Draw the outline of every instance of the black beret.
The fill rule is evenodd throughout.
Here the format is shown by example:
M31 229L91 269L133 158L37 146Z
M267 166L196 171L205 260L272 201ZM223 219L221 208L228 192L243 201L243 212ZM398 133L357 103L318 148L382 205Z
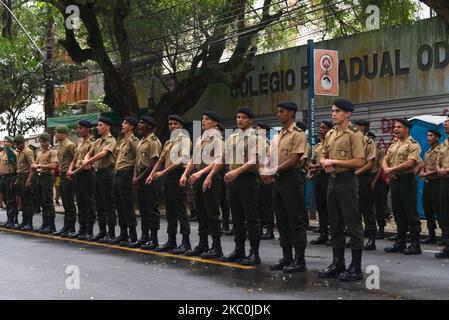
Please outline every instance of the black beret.
M240 113L242 113L246 115L250 118L253 119L254 117L254 112L248 107L241 107L237 110L237 114Z
M406 119L402 118L396 118L398 119L394 119L394 120L399 122L406 126L406 127L411 128L413 127L412 123Z
M14 143L17 144L24 143L25 141L25 137L22 135L16 135L18 136L14 137Z
M368 138L369 137L373 137L375 140L376 136L372 131L371 133L371 131L367 133Z
M370 126L369 121L361 119L357 120L354 120L354 124L356 125L360 125L369 127Z
M329 129L331 129L335 126L334 125L332 121L324 120L321 122L326 125Z
M90 121L86 120L82 120L78 122L79 125L87 128L91 128L92 127L92 123Z
M176 121L182 124L184 124L184 120L181 116L177 115L169 115L168 118L168 120L171 120Z
M137 126L138 125L138 121L135 117L129 116L130 117L125 117L124 120L125 121L130 124L134 126Z
M432 129L428 131L428 132L432 133L440 138L441 138L442 135L441 132L435 129Z
M264 129L268 132L271 130L271 127L268 125L264 123L257 123L257 127L258 126Z
M98 122L101 122L106 124L110 126L112 126L113 123L111 119L101 116L98 120Z
M154 127L156 126L156 122L155 119L149 116L143 116L139 119L142 121Z
M334 105L341 109L345 111L352 112L354 111L354 107L352 103L352 102L349 101L345 99L337 99L333 101L333 105Z
M302 130L305 131L308 129L306 124L304 122L300 121L299 121L297 123L296 121L296 126Z
M277 103L277 106L286 109L291 110L296 112L298 110L297 106L294 102L288 101L281 101Z
M207 111L202 114L206 116L209 118L214 121L219 122L222 120L221 116L217 113L213 111Z

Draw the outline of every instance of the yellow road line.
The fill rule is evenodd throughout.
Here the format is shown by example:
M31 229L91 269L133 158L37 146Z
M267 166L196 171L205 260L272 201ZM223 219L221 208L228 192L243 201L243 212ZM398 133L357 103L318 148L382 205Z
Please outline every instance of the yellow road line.
M167 253L163 253L154 251L150 251L130 248L106 244L95 242L84 241L82 240L65 238L51 235L35 233L36 232L28 232L3 228L0 227L0 231L3 231L11 233L27 235L42 238L57 240L61 240L66 242L70 242L108 248L134 252L152 255L174 258L184 260L193 261L210 264L228 267L248 270L256 268L251 266L246 266L234 263L223 262L215 260L206 259L194 257L190 257L182 255L178 255Z

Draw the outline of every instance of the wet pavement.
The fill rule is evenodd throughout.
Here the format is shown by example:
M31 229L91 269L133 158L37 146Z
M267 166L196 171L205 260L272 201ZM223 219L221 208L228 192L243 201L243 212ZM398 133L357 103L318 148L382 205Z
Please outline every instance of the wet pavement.
M195 300L224 299L231 300L354 299L449 299L449 260L437 260L433 256L439 247L433 246L423 246L424 252L421 256L406 256L402 254L385 254L382 249L392 243L386 240L378 242L378 250L364 253L363 268L373 265L379 270L379 289L368 290L366 283L369 274L365 274L365 280L354 283L342 283L337 280L321 280L315 274L331 262L331 247L308 245L306 253L308 272L299 274L288 274L270 271L267 266L280 258L281 252L277 240L262 240L261 249L262 266L247 270L225 265L216 265L202 261L193 261L82 243L76 243L24 234L18 234L2 230L0 234L0 299L190 299ZM74 279L66 272L68 266L76 266L80 273L80 289L69 290L66 286L66 282ZM233 250L233 237L223 236L223 247L225 254ZM192 246L197 244L197 223L192 223ZM165 242L165 220L163 220L159 239L161 243ZM0 221L6 221L5 213L0 212ZM58 215L58 225L62 226L62 217ZM309 232L309 240L318 236ZM40 225L40 219L36 216L35 225ZM350 261L350 249L345 255ZM369 284L375 283L370 278Z

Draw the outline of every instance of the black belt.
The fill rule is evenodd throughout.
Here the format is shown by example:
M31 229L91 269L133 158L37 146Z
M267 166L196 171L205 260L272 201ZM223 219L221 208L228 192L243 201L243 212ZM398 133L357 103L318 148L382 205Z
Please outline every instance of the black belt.
M108 168L95 169L95 172L99 173L104 172L111 171L112 169L112 167L108 167Z
M337 173L336 172L328 174L333 178L338 178L336 177L346 176L355 175L355 172L351 170L347 170L349 171L345 171Z

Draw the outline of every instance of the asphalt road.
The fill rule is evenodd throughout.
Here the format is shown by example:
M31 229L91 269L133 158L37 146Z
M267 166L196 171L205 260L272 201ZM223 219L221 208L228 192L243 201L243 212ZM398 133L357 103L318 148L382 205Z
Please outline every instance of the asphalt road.
M320 280L315 274L330 263L331 251L330 247L309 245L306 252L308 272L299 274L287 275L280 272L271 272L266 266L280 258L281 252L277 240L264 240L261 245L262 266L252 269L240 269L231 265L219 265L202 261L194 261L114 248L41 237L0 230L0 299L163 299L167 300L178 299L206 300L217 299L247 300L338 299L447 299L449 295L449 260L437 260L433 256L438 248L434 246L425 246L423 255L409 257L402 254L385 254L383 248L389 245L390 241L378 241L378 251L366 252L363 258L363 266L375 265L379 270L379 289L368 290L365 280L357 283L342 283L337 280ZM76 266L80 274L79 289L67 289L66 282L73 284L73 277L66 273L68 266ZM233 250L233 237L223 236L223 248L226 254ZM160 242L166 241L165 221L163 221ZM197 245L196 226L194 222L192 245ZM0 221L6 221L3 210L0 214ZM62 226L62 216L57 217L58 226ZM40 217L35 217L35 225L40 225ZM309 233L309 240L315 238L315 234ZM350 262L350 249L345 256Z

